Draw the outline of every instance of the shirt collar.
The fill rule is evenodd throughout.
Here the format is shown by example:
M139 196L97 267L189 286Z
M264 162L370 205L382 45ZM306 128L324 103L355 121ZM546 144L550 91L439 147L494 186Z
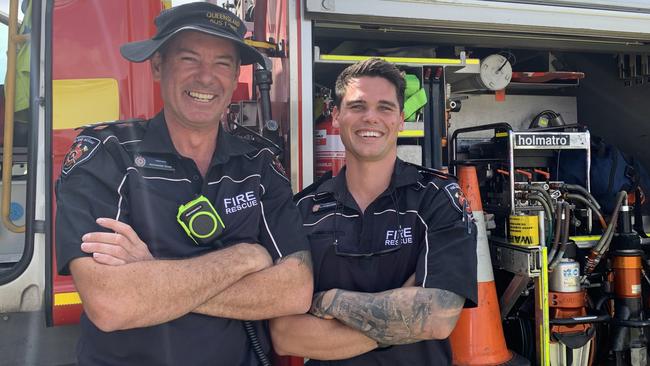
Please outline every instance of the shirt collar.
M147 128L141 143L139 146L139 151L147 153L162 153L179 155L174 147L165 122L163 110L147 123Z
M415 184L423 178L415 165L403 161L397 157L395 163L389 187L380 197L391 193L393 189ZM321 193L325 192L332 193L336 199L345 205L352 207L357 206L348 190L345 174L346 168L345 165L336 176L320 185L316 193Z
M223 164L228 161L231 157L244 155L258 150L257 149L240 138L232 135L226 131L220 126L217 138L217 143L215 151L212 158L211 166L219 164Z
M181 156L177 151L174 146L169 133L164 116L164 111L163 110L148 122L147 130L140 145L140 151L144 153L157 153L172 154L180 157ZM220 126L217 138L216 148L212 157L211 166L225 163L233 156L237 156L242 155L256 151L254 147L239 138L234 136L227 132Z

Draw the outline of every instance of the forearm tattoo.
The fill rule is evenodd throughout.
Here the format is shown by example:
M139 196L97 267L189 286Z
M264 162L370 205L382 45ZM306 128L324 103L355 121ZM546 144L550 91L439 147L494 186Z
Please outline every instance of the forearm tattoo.
M290 258L293 258L298 260L300 265L308 266L307 267L312 273L313 271L312 259L310 251L306 250L302 250L304 251L298 251L279 259L279 262L284 261Z
M321 317L334 317L346 325L358 330L379 343L392 345L412 343L430 338L437 328L449 328L454 326L464 303L464 298L452 292L438 289L416 288L401 288L375 294L336 290L334 295L325 296L324 292L315 295L310 314Z

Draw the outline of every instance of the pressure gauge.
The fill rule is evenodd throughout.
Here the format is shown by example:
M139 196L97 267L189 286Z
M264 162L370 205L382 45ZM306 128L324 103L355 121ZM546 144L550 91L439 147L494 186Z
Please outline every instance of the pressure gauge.
M493 54L481 60L480 65L480 72L471 74L461 74L463 75L472 75L451 82L451 92L455 94L485 91L495 91L504 89L510 83L512 76L512 68L507 58L498 54Z
M493 54L481 60L480 67L480 81L486 89L494 91L504 89L509 84L512 77L512 67L507 58L498 54Z

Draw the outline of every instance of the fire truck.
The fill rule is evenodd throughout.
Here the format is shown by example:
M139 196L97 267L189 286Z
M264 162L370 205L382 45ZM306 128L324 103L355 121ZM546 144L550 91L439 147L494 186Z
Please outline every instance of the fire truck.
M634 183L623 199L610 191L615 203L608 209L595 195L597 177L613 183L619 170L598 167L596 135L635 158L636 164L620 160L618 167L627 178L650 164L646 151L650 137L650 2L644 0L232 0L222 2L246 21L249 43L268 55L268 65L244 67L224 125L243 137L275 148L297 192L328 170L337 170L344 164L343 149L330 117L334 79L349 64L370 57L382 57L396 64L407 75L407 121L398 141L400 158L455 174L462 165L476 168L487 230L486 263L494 274L496 305L488 335L453 342L458 364L502 364L517 354L533 365L646 365L650 300L644 213L639 209L643 196ZM0 365L74 364L74 344L82 305L71 278L56 274L54 231L55 208L54 185L78 127L100 122L151 117L162 108L160 93L147 64L130 64L118 54L121 43L150 38L155 32L152 20L164 9L182 1L158 0L0 0L0 64L6 71L0 102L3 135L0 243ZM486 337L504 341L502 345L485 345ZM301 359L283 359L278 364L303 364ZM487 356L474 349L487 349Z

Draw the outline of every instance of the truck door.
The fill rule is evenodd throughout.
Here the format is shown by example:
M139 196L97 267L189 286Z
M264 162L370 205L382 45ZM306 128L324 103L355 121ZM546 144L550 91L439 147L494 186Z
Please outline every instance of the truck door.
M6 75L0 86L0 120L2 140L2 184L0 240L0 312L22 312L40 310L43 300L45 257L46 252L43 210L37 212L36 207L44 205L43 185L38 185L37 161L42 159L45 153L38 141L43 141L42 130L43 111L40 102L42 96L41 87L41 39L43 2L36 0L12 0L0 10L0 75Z

